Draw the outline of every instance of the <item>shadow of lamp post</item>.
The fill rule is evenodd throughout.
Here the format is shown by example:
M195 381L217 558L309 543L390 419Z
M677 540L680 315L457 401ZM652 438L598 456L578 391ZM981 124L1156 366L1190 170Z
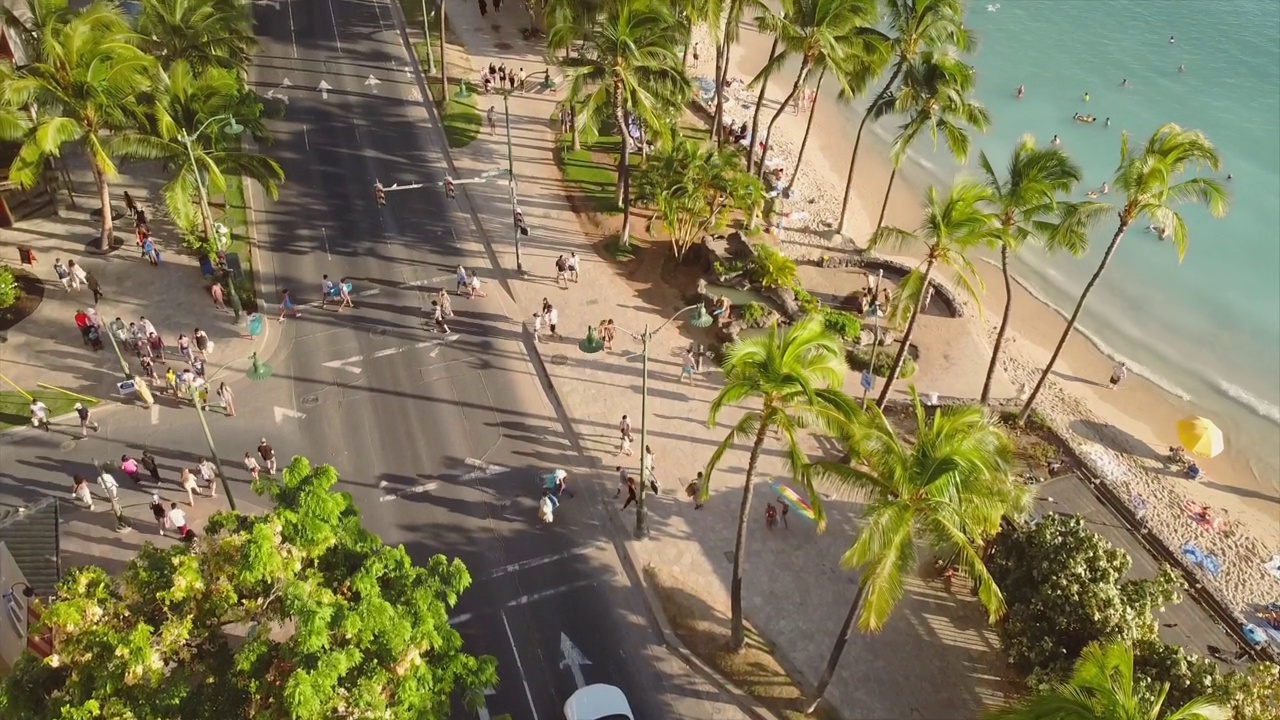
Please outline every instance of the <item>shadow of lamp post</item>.
M686 312L694 312L687 323L693 327L704 328L711 326L714 321L701 303L682 308L655 329L651 330L647 324L641 333L634 333L623 328L617 328L642 343L642 357L641 416L640 420L641 434L641 461L640 480L637 498L635 536L639 539L647 538L649 534L645 501L646 488L649 480L647 464L644 459L647 446L647 410L650 340L670 323ZM581 352L594 355L604 349L604 343L598 336L594 327L589 326L586 337L577 344Z

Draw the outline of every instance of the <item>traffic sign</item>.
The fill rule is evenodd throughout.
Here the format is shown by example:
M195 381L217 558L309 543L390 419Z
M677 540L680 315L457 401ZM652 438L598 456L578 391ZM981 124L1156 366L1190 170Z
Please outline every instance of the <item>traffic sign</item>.
M126 380L121 382L117 383L117 388L122 395L127 395L136 392L137 388L135 380Z
M861 374L860 384L863 389L869 391L874 387L874 379L873 374L867 371L863 371Z

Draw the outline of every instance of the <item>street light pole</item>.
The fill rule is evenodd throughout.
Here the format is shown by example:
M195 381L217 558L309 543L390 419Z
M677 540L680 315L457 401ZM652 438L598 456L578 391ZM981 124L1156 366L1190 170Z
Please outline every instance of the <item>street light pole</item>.
M203 404L200 399L199 388L193 384L189 390L190 397L196 410L217 474L221 480L231 511L238 511L230 484L226 479L222 463L217 452L211 433L204 414Z
M426 49L429 75L434 75L435 71L434 58L431 45L429 23L429 17L427 11L427 0L422 0L422 9L424 28L424 34ZM447 95L447 88L445 88L443 93Z
M510 194L517 272L524 274L522 259L521 232L519 224L516 220L516 215L518 208L518 202L516 190L516 177L514 173L513 147L510 120L509 102L510 89L502 92L504 100L504 108L509 184Z
M873 323L873 347L868 371L874 382L875 372L875 362L880 342L879 321L884 312L879 308L877 298L879 289L883 279L883 270L879 270L877 280L873 289L869 309L872 313ZM868 384L863 384L863 391L861 402L863 410L867 408L869 390Z

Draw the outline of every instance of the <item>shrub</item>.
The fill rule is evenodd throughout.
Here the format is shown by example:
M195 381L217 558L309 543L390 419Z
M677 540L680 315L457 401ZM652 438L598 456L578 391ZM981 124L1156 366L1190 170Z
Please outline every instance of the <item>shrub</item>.
M743 306L741 312L742 321L749 326L754 326L760 324L769 316L770 312L769 308L762 304L757 302L751 302Z
M754 246L754 251L750 267L752 279L757 282L765 288L787 288L795 286L797 269L794 261L776 249L765 244L759 243Z
M826 329L846 340L856 339L860 333L862 321L858 316L848 312L832 308L822 308L822 313ZM887 365L884 372L888 372ZM879 356L876 363L879 364ZM799 299L799 293L796 298Z
M887 379L893 360L896 351L882 347L873 353L875 366L871 368L873 352L873 347L858 347L850 350L847 354L847 360L852 369L859 371L869 370L876 376ZM899 371L898 379L905 379L911 377L916 372L916 363L909 355L904 358L902 366Z
M236 293L240 300L243 311L247 313L259 312L259 304L253 284L246 278L234 282ZM228 273L220 281L228 307L230 307L230 288L231 278Z
M739 260L730 260L726 262L718 261L713 262L713 271L716 276L720 278L726 278L741 273L745 268L745 264Z
M793 288L796 300L801 310L804 314L808 314L819 311L822 307L822 303L797 284Z
M18 301L21 296L21 291L17 283L12 270L7 267L0 267L0 309L8 308Z

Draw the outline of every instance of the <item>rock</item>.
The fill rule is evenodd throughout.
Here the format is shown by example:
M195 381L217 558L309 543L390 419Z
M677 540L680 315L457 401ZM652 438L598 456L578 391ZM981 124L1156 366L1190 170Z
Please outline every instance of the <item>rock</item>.
M794 290L788 288L771 288L763 290L763 294L773 299L781 306L783 315L789 320L795 320L801 313L801 309L796 299Z
M753 257L754 251L741 232L735 230L727 235L725 239L727 252L733 258L743 260Z

